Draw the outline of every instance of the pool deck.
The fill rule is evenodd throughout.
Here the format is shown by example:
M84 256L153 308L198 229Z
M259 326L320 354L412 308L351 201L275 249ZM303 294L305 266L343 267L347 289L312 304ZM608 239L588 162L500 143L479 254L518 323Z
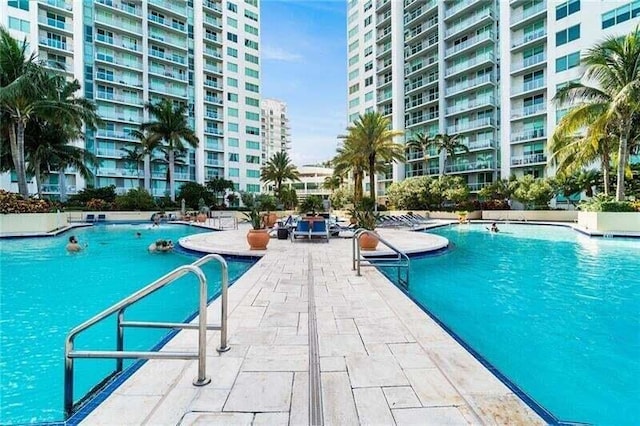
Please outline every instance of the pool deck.
M272 239L265 252L248 252L245 238L247 226L238 230L201 234L181 240L187 248L237 255L262 255L261 259L229 289L229 351L220 355L214 350L219 344L219 332L208 332L207 373L213 380L208 386L198 387L191 385L197 370L197 361L149 360L83 420L82 425L196 425L291 425L324 424L329 425L494 424L523 425L546 424L538 415L375 268L364 268L359 278L351 268L351 239L331 239L329 243ZM385 228L380 235L405 251L432 250L442 247L441 237ZM194 350L197 341L196 330L181 331L162 350ZM209 323L218 323L220 315L219 299L209 305Z

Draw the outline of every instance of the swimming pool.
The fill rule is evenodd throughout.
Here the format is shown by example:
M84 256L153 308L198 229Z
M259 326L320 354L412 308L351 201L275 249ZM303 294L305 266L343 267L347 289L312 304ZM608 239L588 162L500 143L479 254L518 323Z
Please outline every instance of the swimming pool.
M195 260L194 256L176 252L168 254L148 254L147 247L157 239L170 239L175 241L184 236L207 231L200 228L176 225L165 225L150 229L148 224L140 225L102 225L74 230L53 238L1 240L0 248L0 424L62 420L64 338L70 329L128 295L177 267ZM197 309L197 280L190 274L127 310L127 318L140 320L182 321ZM113 370L115 360L76 360L75 400L79 398ZM77 349L115 349L114 318L80 335L76 341ZM125 333L125 349L149 349L169 331L131 329ZM210 298L218 292L220 283L219 266L212 262L202 267L208 279ZM251 261L228 260L230 280L236 279L252 265ZM88 247L80 253L70 254L64 250L69 235L76 235L81 244L88 243Z
M530 397L560 420L617 425L634 424L640 417L640 240L590 238L567 228L551 226L502 225L498 234L489 233L482 225L461 225L430 231L448 238L454 247L442 255L412 259L409 294L420 304Z

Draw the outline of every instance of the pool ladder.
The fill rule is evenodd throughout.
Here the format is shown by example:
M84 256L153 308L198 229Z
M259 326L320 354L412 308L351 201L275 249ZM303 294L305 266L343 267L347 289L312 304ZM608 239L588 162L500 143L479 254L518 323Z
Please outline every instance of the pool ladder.
M354 232L352 239L352 269L357 271L357 276L361 276L361 267L366 266L389 267L395 267L397 271L397 284L408 291L409 285L410 261L408 255L394 246L375 232L361 228ZM359 241L361 237L365 234L376 237L379 241L395 253L396 257L380 256L368 256L364 257L361 253ZM404 271L404 277L401 271Z
M74 364L74 358L89 358L116 359L116 368L114 372L100 383L103 384L112 377L123 371L123 359L198 359L198 374L192 383L196 386L203 386L209 384L211 380L206 374L206 330L213 330L220 331L220 345L216 350L223 353L230 349L227 343L227 312L228 266L224 258L216 254L209 254L189 265L184 265L177 268L138 291L120 301L71 330L65 340L64 357L64 410L66 419L74 412L73 390ZM197 277L199 284L199 298L198 323L147 322L143 321L125 321L124 316L126 308L160 289L174 282L187 274L192 274ZM125 327L144 328L190 329L198 329L198 352L164 352L124 351L124 331ZM117 314L116 333L116 351L99 350L93 351L85 350L79 351L74 349L74 340L82 332L114 314ZM200 267L211 261L217 261L221 266L221 321L219 325L207 325L207 278Z

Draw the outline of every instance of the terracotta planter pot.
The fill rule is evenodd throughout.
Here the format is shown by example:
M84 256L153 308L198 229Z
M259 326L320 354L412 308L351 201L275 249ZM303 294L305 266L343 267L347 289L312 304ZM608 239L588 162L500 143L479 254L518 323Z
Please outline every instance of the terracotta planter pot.
M266 229L258 230L252 230L254 229L248 231L247 237L247 241L250 247L250 250L266 250L268 244L270 240L270 237Z
M205 214L201 213L197 215L197 221L202 223L206 222L207 218L207 216Z
M365 251L372 251L376 250L376 248L379 242L378 238L372 235L366 234L364 234L359 237L360 250Z

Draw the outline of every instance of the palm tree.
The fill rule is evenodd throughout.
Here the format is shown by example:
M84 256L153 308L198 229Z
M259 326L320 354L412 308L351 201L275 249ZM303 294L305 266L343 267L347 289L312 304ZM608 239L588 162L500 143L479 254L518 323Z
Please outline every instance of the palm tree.
M76 98L74 94L81 88L78 80L66 81L64 75L50 71L36 63L34 55L26 56L28 47L26 40L21 44L11 37L6 30L0 27L0 105L3 127L7 126L14 168L17 175L20 195L28 196L25 160L25 128L31 120L38 118L57 124L73 127L79 129L85 124L92 127L99 121L94 104L82 98Z
M445 152L445 156L443 166L442 175L446 174L447 159L449 156L453 160L461 151L464 153L469 153L468 147L460 141L459 135L450 135L446 134L437 134L432 141L431 146L435 146L439 153Z
M161 145L161 141L159 139L150 137L148 133L143 131L135 130L131 134L138 139L140 143L140 154L142 155L143 159L144 187L147 192L151 193L151 159L154 151Z
M296 181L300 181L299 172L294 164L293 165L288 155L285 151L278 151L272 156L262 168L260 180L265 183L274 183L274 191L277 197L280 198L282 183L288 180Z
M323 188L331 191L332 193L342 185L343 180L341 176L335 174L335 173L331 176L329 176L325 177L322 186Z
M130 147L124 147L120 150L125 154L120 158L130 165L134 165L136 170L136 176L138 179L138 187L140 187L140 163L144 161L145 155L143 149L138 145L134 145Z
M403 134L403 131L390 130L391 124L389 119L377 112L370 112L359 116L352 125L348 127L346 136L340 136L341 139L350 139L359 146L366 158L367 162L367 171L369 175L370 193L371 198L375 199L376 196L375 179L376 172L382 171L384 164L394 161L403 162L405 158L404 155L404 148L399 144L394 142L394 138Z
M414 149L422 154L425 161L428 157L429 148L433 146L434 138L427 134L423 132L416 132L406 143L406 149Z
M558 104L572 107L559 123L554 132L554 137L562 138L574 135L576 131L585 128L597 134L613 135L618 139L617 150L617 177L616 198L619 202L624 200L624 187L625 171L629 157L630 142L635 139L634 123L640 114L640 26L626 36L606 38L587 51L582 60L586 67L582 82L572 83L560 89L554 98Z
M335 174L342 177L347 176L350 172L353 176L354 184L354 203L358 203L363 197L363 179L367 164L367 159L363 152L355 141L347 136L345 139L342 147L337 149L337 153L332 162Z
M149 139L152 141L164 141L168 153L169 179L170 197L172 201L175 201L175 155L177 151L186 150L185 142L190 146L194 148L198 146L199 141L193 130L188 126L188 122L186 116L187 108L184 104L176 105L168 99L165 99L156 104L148 103L146 107L153 118L153 120L142 125L140 129L149 131Z

